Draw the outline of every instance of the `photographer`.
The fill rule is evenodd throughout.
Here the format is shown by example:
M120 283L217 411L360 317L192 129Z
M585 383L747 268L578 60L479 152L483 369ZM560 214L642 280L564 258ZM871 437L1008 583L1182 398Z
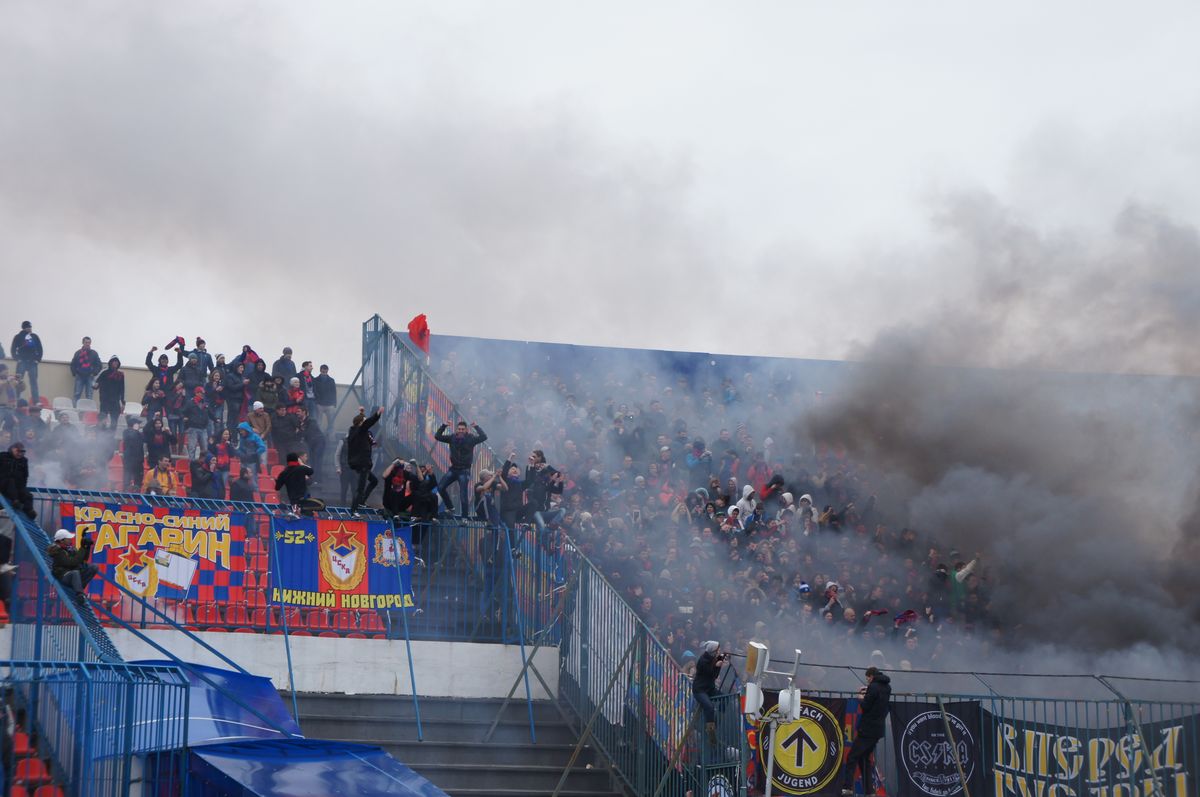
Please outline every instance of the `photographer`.
M479 480L475 487L476 496L475 507L475 517L493 526L500 524L499 496L509 489L502 475L502 470L493 474L490 470L482 469L479 474Z
M566 512L561 508L551 509L551 495L562 495L564 487L564 479L561 473L548 465L543 450L535 449L530 455L525 478L528 502L526 506L527 516L531 513L539 532L544 532L548 524L560 520Z
M716 685L721 669L728 662L728 653L719 652L719 641L706 641L703 646L704 651L696 662L696 671L692 686L693 695L704 716L706 736L710 744L717 745L716 729L716 714L712 700L718 693Z
M64 529L60 529L55 533L54 541L47 550L47 556L50 561L53 577L65 586L73 590L77 598L81 600L90 581L98 573L98 568L89 562L93 544L93 540L85 534L79 546L75 546L75 533Z

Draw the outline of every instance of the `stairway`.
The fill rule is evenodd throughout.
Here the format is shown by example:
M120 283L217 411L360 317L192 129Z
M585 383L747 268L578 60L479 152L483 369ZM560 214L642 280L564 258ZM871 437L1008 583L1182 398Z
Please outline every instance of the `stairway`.
M537 743L530 742L528 703L511 700L489 742L482 741L501 707L501 700L463 700L447 698L421 698L420 705L424 741L418 741L412 698L396 696L299 694L300 725L305 736L376 744L453 797L550 797L579 737L548 700L534 702ZM619 797L623 794L602 757L591 745L582 749L559 797Z

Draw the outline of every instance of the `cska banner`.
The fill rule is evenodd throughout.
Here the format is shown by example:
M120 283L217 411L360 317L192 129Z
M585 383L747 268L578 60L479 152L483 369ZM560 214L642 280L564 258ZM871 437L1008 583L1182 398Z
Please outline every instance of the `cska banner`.
M390 523L380 522L317 519L275 520L272 549L277 557L277 566L271 568L272 601L293 605L334 609L391 609L414 606L411 585L411 528L397 527L394 534Z
M104 573L131 592L144 598L193 599L208 602L240 601L246 564L244 556L247 518L244 514L134 505L62 502L60 506L61 528L76 532L77 542L86 534L93 540L92 562ZM89 593L101 598L118 599L121 591L113 584L96 579L89 586Z
M982 762L984 753L980 730L982 713L978 702L945 702L945 715L937 703L895 702L891 704L890 718L899 779L898 797L954 797L965 794L977 795L985 793L985 767ZM964 793L963 782L964 777L968 788Z

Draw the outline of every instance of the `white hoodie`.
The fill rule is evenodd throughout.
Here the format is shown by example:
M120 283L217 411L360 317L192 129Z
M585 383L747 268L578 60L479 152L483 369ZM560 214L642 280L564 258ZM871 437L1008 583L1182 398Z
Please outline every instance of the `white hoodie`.
M744 485L742 498L736 502L735 506L739 509L739 516L744 519L754 511L755 503L751 497L754 493L754 488L750 485Z

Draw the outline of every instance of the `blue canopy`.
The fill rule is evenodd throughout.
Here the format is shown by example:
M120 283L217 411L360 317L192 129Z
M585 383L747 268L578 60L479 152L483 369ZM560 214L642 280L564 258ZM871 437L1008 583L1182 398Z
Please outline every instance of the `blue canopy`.
M198 797L381 797L447 797L445 793L377 747L348 743L302 739L268 740L206 746L192 751L189 766L189 794Z

